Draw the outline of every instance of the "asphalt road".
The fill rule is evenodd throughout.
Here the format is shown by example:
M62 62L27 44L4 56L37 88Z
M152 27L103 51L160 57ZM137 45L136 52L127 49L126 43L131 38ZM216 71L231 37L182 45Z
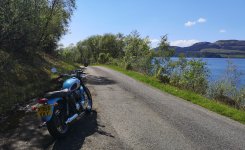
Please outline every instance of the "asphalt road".
M95 100L99 105L103 111L101 112L107 119L116 132L119 138L124 144L133 149L223 149L232 149L236 150L241 149L245 149L245 126L232 120L209 111L203 108L158 90L145 85L117 72L101 67L90 67L88 71L98 82L93 84L91 83L97 96Z
M181 99L155 89L117 72L101 67L90 67L86 70L89 74L88 86L92 93L94 101L94 110L91 115L80 120L72 126L72 130L67 138L60 140L55 140L49 135L45 129L37 129L36 126L37 123L35 114L29 114L19 121L19 127L1 135L0 138L0 146L4 149L72 149L76 150L81 149L152 149L205 149L226 149L233 150L245 149L245 126L228 118L224 117Z

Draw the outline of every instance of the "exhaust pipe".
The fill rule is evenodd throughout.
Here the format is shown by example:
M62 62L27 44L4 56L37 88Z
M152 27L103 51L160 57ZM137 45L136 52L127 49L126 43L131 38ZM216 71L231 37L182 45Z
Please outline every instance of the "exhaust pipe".
M39 128L45 127L46 126L46 122L41 123L38 127Z
M78 117L78 114L74 114L73 116L67 119L66 124L70 123Z

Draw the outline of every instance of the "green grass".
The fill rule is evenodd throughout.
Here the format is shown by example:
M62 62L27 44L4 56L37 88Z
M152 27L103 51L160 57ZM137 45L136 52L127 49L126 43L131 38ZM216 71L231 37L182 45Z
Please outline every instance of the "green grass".
M180 88L175 87L165 84L160 83L156 78L149 76L133 71L129 71L116 66L110 65L101 65L103 66L114 70L120 72L137 80L147 84L160 90L181 98L203 107L207 109L212 111L230 118L239 122L245 124L245 111L237 109L219 102L209 99L208 99L203 96L190 91L184 90L178 89Z
M79 67L79 65L71 63L65 62L54 57L43 53L37 54L31 57L22 55L15 56L6 52L0 51L0 58L4 58L8 55L8 59L4 60L4 62L0 62L0 81L3 81L3 86L0 86L0 114L5 113L10 110L13 105L18 104L24 104L31 99L40 96L42 96L44 92L49 90L54 89L54 85L51 84L50 80L58 75L52 74L50 70L52 67L56 67L59 73L67 72L74 69Z

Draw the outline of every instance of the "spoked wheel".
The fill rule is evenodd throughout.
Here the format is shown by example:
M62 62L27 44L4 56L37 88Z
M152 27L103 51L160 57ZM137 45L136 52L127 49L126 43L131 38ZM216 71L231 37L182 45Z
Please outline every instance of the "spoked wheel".
M50 134L55 138L61 138L66 136L68 132L69 128L69 127L66 123L66 118L67 120L66 114L64 109L61 109L61 107L55 106L54 108L54 112L52 117L50 121L48 122L47 123L47 127Z
M91 94L88 88L86 86L85 88L85 96L84 94L85 98L85 106L84 104L85 111L86 113L90 113L92 110L92 104L93 106L92 98Z

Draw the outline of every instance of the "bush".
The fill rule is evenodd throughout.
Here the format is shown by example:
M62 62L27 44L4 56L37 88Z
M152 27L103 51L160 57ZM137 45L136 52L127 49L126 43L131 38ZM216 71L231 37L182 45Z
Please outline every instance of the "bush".
M230 62L228 60L228 65L223 77L220 77L220 79L209 84L209 88L207 94L208 97L222 102L232 106L235 106L239 108L243 108L245 104L245 90L244 88L238 89L237 87L241 74L237 69L237 67Z
M220 101L224 103L232 106L236 106L237 105L235 100L230 97L234 97L234 96L236 92L235 88L232 86L231 85L231 84L224 80L219 80L221 81L215 81L211 83L210 83L207 93L208 97Z
M125 65L125 69L128 70L132 70L133 68L131 64L132 63L126 62Z
M120 64L118 59L115 59L111 58L108 63L112 65L119 66Z
M170 79L168 75L166 74L164 74L164 68L162 67L161 66L158 70L156 75L155 75L158 80L163 83L169 83Z
M98 62L102 64L104 64L108 62L109 60L109 54L101 53L99 55Z
M206 94L206 92L208 85L208 78L209 72L207 68L205 63L200 60L197 60L193 59L189 61L188 61L184 58L180 58L177 62L173 63L170 65L172 69L170 75L170 84L181 88L184 89L190 90L197 93L202 94Z
M67 62L82 62L81 55L80 51L77 48L77 47L71 44L70 46L69 44L69 46L65 48L61 48L57 50L58 57L63 60Z
M206 94L206 92L208 85L208 78L209 72L206 66L205 67L206 63L205 63L200 60L195 60L193 59L187 63L187 66L183 72L183 76L181 79L181 83L184 88L202 94Z
M236 98L237 103L239 104L239 107L245 110L245 88L242 88L238 93L238 94Z
M181 75L180 75L175 72L173 72L170 77L170 84L174 86L178 86L176 87L180 86L180 83Z
M138 58L137 60L135 59L131 61L126 61L129 62L130 62L132 66L132 69L136 71L144 74L149 75L151 74L152 67L151 60L152 59L151 56L144 56L146 57Z

